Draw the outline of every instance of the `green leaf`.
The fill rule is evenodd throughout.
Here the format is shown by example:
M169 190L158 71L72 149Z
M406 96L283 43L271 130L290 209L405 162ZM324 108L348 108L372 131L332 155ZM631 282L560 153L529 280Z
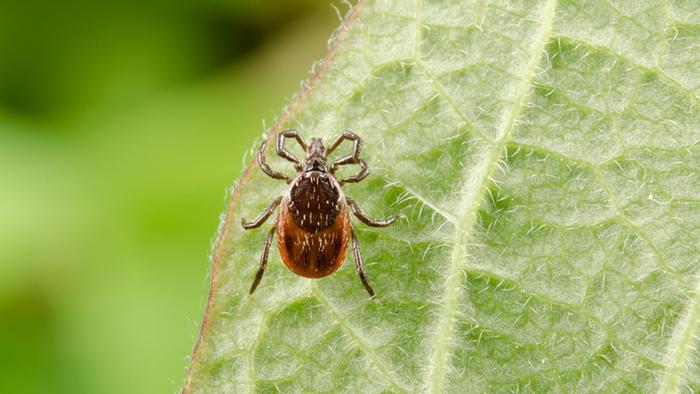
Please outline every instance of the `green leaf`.
M284 183L267 178L252 161L235 188L213 255L212 288L201 335L185 385L185 392L631 392L700 392L700 79L700 4L693 0L659 1L507 1L374 1L358 3L340 28L327 55L308 84L266 137L269 141L283 128L297 128L307 137L330 139L348 128L365 137L363 155L373 172L367 180L344 188L371 216L380 217L402 211L408 219L382 230L354 222L378 301L369 301L350 260L334 275L317 281L297 277L285 268L273 247L268 271L254 296L247 296L268 227L247 232L240 227L241 217L253 218L286 189ZM266 154L276 169L294 170L269 150Z

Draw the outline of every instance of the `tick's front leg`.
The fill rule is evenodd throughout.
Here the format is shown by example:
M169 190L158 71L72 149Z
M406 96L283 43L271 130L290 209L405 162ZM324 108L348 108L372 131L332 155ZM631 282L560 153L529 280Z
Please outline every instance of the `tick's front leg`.
M340 165L358 164L360 167L360 171L358 174L343 179L339 179L340 184L342 185L346 183L359 182L369 175L369 170L364 160L360 159L360 152L362 144L362 140L360 136L348 130L343 132L327 150L327 155L330 155L345 139L354 142L352 154L342 157L331 164L329 172L334 175Z
M302 148L305 153L307 149L307 145L302 136L295 130L291 129L289 130L285 130L279 133L277 138L276 151L279 156L293 162L297 171L302 171L303 167L301 163L290 151L285 148L285 139L290 138L294 138Z
M264 212L260 214L257 218L250 222L248 222L243 218L241 222L243 228L247 230L250 229L256 228L260 226L269 218L281 201L283 197L279 197L273 201Z
M364 223L370 226L375 227L385 227L390 225L396 221L398 217L397 215L393 215L385 219L379 220L373 219L366 215L355 201L349 198L346 198L348 204L351 208L354 215Z
M361 159L352 162L352 156L347 156L340 159L332 165L330 173L334 174L336 170L338 165L353 164L358 164L360 167L360 171L355 175L340 179L339 178L339 182L342 186L347 183L355 183L359 182L368 176L370 172L368 167L365 161Z
M264 153L265 155L266 141L263 141L257 153L257 159L259 166L264 173L273 178L283 180L288 183L293 179L285 174L278 172L274 170L266 163Z

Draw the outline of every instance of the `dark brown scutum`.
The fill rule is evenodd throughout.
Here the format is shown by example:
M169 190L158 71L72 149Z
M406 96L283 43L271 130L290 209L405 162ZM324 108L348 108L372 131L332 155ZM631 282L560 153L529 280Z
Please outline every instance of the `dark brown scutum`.
M292 185L288 204L289 212L295 224L299 227L310 233L314 234L329 227L334 223L340 208L338 204L340 193L336 186L326 174L316 174L308 176L304 174Z

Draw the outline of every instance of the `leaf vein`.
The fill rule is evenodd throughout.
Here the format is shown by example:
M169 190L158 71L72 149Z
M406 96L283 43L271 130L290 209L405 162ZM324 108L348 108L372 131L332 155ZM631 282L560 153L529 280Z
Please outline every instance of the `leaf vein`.
M423 72L434 88L445 100L445 101L455 113L478 137L487 142L493 142L492 138L488 136L485 132L476 126L473 120L468 117L459 107L456 103L454 97L448 93L439 81L423 62L418 57L415 63L418 68Z
M698 342L700 335L700 275L696 275L695 281L696 287L691 294L691 300L687 309L681 317L680 322L675 329L669 344L666 356L666 366L664 370L664 376L659 389L658 393L672 393L679 392L679 386L683 381L683 375L690 366L689 363L691 355L694 350L694 344Z
M584 45L592 49L607 53L611 56L613 56L634 66L641 70L655 72L659 77L663 81L669 85L690 98L696 105L700 104L700 97L693 93L690 88L684 85L679 81L669 75L664 71L657 67L649 67L639 63L626 56L621 53L616 51L611 48L591 43L587 41L564 35L558 33L551 38L555 39L559 39L570 42L570 43Z
M395 186L404 189L405 193L411 196L415 199L435 212L443 218L452 224L456 224L457 218L451 213L442 209L429 199L414 189L408 186L399 180L394 178L388 178L388 185Z
M332 304L318 289L315 283L311 283L311 294L324 306L343 329L357 345L359 349L363 351L374 365L379 373L395 390L403 392L410 391L407 386L395 380L391 373L385 367L386 363L382 361L376 352L365 343L360 335L350 323Z
M599 167L595 166L592 169L594 175L597 179L604 192L606 193L611 206L617 214L617 216L622 225L638 235L644 240L660 263L671 273L677 276L678 274L668 261L664 254L663 255L658 247L648 234L639 226L635 223L625 214L623 209L615 194L613 192L609 183Z

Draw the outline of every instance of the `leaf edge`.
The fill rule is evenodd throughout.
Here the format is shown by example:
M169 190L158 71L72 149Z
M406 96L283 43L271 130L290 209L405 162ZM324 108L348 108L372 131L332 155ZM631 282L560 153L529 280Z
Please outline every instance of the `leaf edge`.
M199 334L189 359L185 380L181 393L187 394L192 392L193 384L200 351L209 330L213 306L216 300L216 295L218 288L218 275L222 258L224 241L231 226L232 217L240 197L240 191L256 166L256 159L254 155L244 169L241 176L234 183L227 209L216 232L210 266L210 274L211 278L207 301ZM269 130L263 135L263 139L268 145L273 142L275 135L281 130L295 110L303 104L308 96L329 68L340 44L343 42L365 3L365 0L357 0L356 4L349 9L339 26L331 35L325 56L311 67L311 77L304 82L300 91L296 93L294 97L288 105L284 107L280 116Z

